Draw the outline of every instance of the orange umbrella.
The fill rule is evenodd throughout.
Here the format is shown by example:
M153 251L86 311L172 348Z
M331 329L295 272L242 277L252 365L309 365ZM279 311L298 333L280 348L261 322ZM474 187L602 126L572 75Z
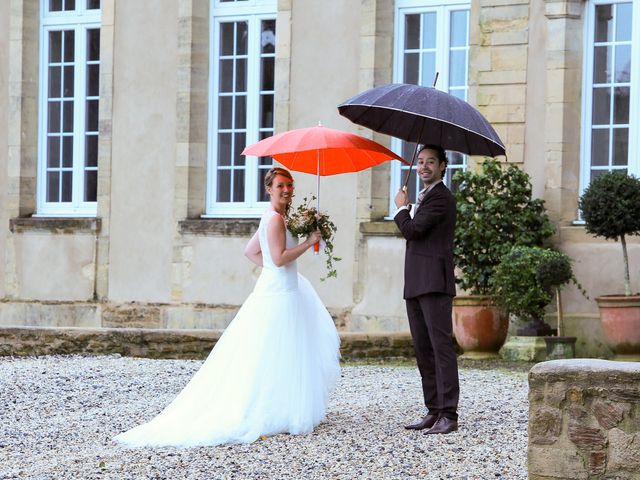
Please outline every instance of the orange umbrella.
M241 154L256 156L271 156L290 170L325 176L358 171L366 169L391 159L396 159L406 163L402 158L378 143L357 135L321 126L291 130L269 137L245 148Z
M354 134L325 127L319 125L316 127L304 128L287 131L267 138L245 148L241 154L263 157L269 155L291 170L317 175L317 190L318 212L320 201L320 176L325 176L358 171L366 169L391 159L396 159L407 164L402 158L383 146L373 141Z

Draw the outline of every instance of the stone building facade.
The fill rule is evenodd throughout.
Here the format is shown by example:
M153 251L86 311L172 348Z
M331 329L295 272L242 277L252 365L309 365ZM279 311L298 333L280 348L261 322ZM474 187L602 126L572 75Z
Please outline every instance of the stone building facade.
M354 126L337 114L336 105L359 92L389 82L431 83L435 70L441 74L436 86L474 103L495 127L507 147L505 162L515 163L531 174L535 195L544 199L558 230L553 243L575 259L575 273L591 298L568 287L563 296L568 333L579 336L578 354L606 356L594 297L622 289L622 259L619 245L590 237L580 223L576 202L591 177L601 170L623 168L640 175L640 22L640 2L627 0L213 0L8 0L0 2L0 230L0 325L183 328L224 328L251 290L259 271L243 258L242 251L265 205L259 180L269 166L268 159L244 158L239 153L245 145L276 132L321 124L365 135L402 152L396 140ZM391 198L404 171L388 162L368 171L321 179L322 206L337 224L338 278L322 282L324 260L306 254L299 263L344 331L407 331L402 295L403 242L390 219ZM297 201L316 192L314 176L296 174ZM639 288L640 242L630 238L632 283ZM450 170L475 167L482 159L456 156Z

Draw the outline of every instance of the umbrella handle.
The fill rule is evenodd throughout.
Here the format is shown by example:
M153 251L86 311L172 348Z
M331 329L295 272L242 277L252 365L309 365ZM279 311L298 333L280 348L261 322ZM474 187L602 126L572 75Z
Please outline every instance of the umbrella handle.
M402 190L406 192L409 179L410 179L411 172L416 160L417 156L419 152L420 144L416 143L416 147L413 156L410 166L409 170L405 179L405 181L403 185Z

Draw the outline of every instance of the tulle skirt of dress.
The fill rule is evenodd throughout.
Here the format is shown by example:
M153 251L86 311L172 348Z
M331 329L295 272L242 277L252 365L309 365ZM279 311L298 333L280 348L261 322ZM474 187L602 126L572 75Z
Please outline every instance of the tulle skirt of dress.
M115 437L116 441L130 447L151 446L175 446L184 447L253 442L260 437L280 433L301 434L308 433L324 419L329 394L340 374L339 359L339 339L333 321L311 285L305 278L298 274L298 290L276 293L261 293L258 288L249 296L204 363L187 385L163 411L150 421Z

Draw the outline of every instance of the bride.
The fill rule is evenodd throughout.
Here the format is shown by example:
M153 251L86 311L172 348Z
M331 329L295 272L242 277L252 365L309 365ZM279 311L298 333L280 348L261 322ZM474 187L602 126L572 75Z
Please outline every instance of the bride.
M246 246L245 255L255 264L263 267L256 285L199 370L186 386L164 410L149 422L116 436L115 440L129 447L154 446L198 446L253 442L260 437L281 433L302 434L311 432L324 418L329 393L339 376L339 339L331 317L308 281L297 272L296 259L320 239L320 231L314 231L301 245L286 228L285 217L293 196L294 186L292 175L283 168L271 168L265 178L265 186L270 198L270 206L261 219L258 230Z

